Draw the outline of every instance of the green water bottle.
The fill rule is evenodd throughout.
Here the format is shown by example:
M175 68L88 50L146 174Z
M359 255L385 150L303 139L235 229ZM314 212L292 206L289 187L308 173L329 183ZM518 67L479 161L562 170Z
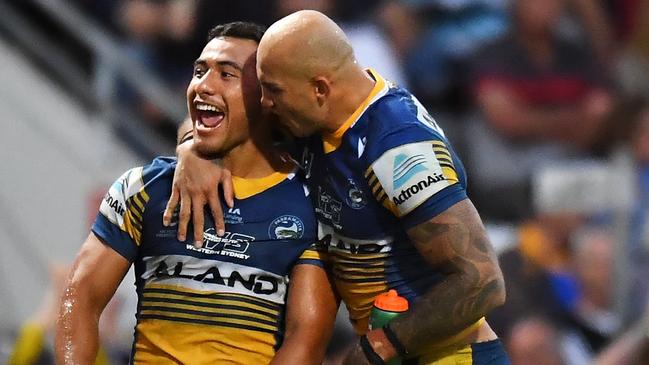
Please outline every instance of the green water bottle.
M369 324L369 330L381 328L393 319L408 310L408 301L403 297L399 296L396 290L391 289L386 293L382 293L376 297L370 313ZM394 358L386 363L389 365L401 365L401 358Z

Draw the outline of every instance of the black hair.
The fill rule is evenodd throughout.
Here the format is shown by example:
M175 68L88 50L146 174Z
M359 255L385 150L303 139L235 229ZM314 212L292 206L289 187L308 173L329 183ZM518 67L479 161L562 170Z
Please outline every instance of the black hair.
M232 37L252 40L259 43L267 27L251 22L237 21L218 25L211 29L208 34L208 42L217 37Z

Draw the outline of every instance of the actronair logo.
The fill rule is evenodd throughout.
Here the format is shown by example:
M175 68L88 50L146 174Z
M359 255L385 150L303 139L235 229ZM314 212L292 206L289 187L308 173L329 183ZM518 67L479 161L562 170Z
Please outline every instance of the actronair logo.
M398 206L402 204L415 195L427 188L431 185L446 179L442 174L433 173L432 175L428 175L424 180L421 180L405 189L401 190L398 196L393 197L394 204Z
M402 217L448 186L457 183L457 178L446 160L451 157L446 155L438 157L433 147L444 144L436 140L429 140L401 145L384 152L370 167L366 172L366 177L373 182L377 179L380 184L375 184L372 193L378 197L387 208L393 211L397 216Z
M418 154L409 156L405 154L401 153L394 157L393 168L393 189L398 189L411 179L410 178L420 172L428 170L424 165L425 165L427 161L424 155Z

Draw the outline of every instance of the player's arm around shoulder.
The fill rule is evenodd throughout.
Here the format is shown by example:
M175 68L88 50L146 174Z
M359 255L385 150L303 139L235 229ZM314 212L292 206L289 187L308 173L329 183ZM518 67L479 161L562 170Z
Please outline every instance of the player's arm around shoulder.
M290 278L286 315L286 327L284 341L271 363L272 365L287 364L321 364L324 358L327 345L332 333L339 302L333 288L333 284L326 270L321 266L309 264L298 264L293 268Z
M178 208L178 240L183 241L189 238L198 246L202 245L204 227L204 207L208 205L214 219L214 223L218 236L223 236L225 227L222 210L219 198L219 187L222 189L226 203L232 208L234 196L230 171L221 166L219 161L213 160L207 160L199 156L193 148L193 139L179 137L179 143L176 148L176 153L178 160L174 175L172 187L172 193L165 210L163 217L164 226L170 226L176 208ZM186 237L187 229L190 219L193 223L194 237ZM186 120L179 131L191 130L191 124Z
M116 251L102 242L95 234L91 232L81 248L74 262L65 287L61 301L56 329L55 349L57 364L93 364L97 355L99 341L98 330L99 317L130 267L130 262Z

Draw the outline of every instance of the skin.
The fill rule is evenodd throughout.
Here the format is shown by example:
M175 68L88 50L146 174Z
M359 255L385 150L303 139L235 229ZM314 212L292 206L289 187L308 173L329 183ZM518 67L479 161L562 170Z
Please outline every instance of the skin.
M259 101L259 91L256 80L254 58L257 46L255 41L229 37L219 37L210 41L197 61L187 93L188 106L193 127L195 151L203 155L220 156L225 167L235 175L247 178L263 177L287 167L279 158L271 146L268 128L260 119ZM130 267L130 263L91 232L76 258L66 286L57 326L56 355L59 364L90 364L94 362L98 346L98 321L103 310ZM287 303L285 340L271 364L319 364L323 360L327 342L332 332L338 301L325 271L315 265L297 265L291 272L290 287ZM202 116L196 106L202 103L215 106L225 113L219 126L209 127L203 125ZM185 122L183 134L189 122Z
M344 34L336 24L321 13L313 11L300 11L278 21L267 30L259 45L257 55L257 72L262 88L262 105L278 116L280 122L296 136L307 136L316 133L334 133L370 93L375 81L355 61L352 49ZM465 199L435 217L411 229L407 232L414 245L431 266L446 274L446 279L427 293L412 306L411 310L391 322L392 329L411 354L416 355L435 342L452 336L467 328L492 309L504 302L505 290L501 272L479 216L471 202ZM366 333L371 345L384 360L396 356L396 352L380 329ZM497 338L485 322L462 340L466 343L484 341ZM346 358L345 364L366 364L366 360L357 342Z

